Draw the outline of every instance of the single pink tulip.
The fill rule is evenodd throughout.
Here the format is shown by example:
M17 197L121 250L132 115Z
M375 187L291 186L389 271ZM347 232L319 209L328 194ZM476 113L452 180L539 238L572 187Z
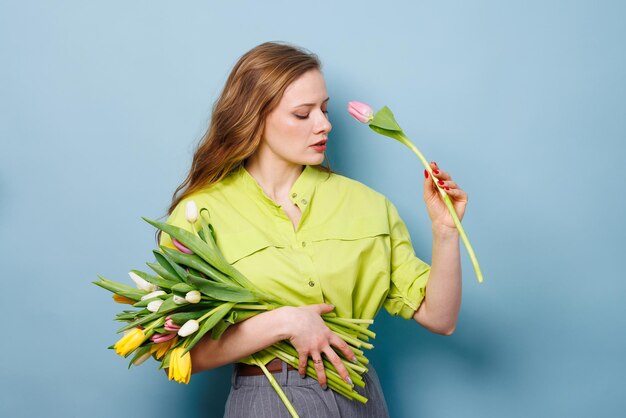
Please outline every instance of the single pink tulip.
M158 343L162 343L171 340L178 334L174 333L160 334L156 333L150 337L151 341L158 344Z
M181 326L177 325L172 321L170 317L167 317L164 326L165 330L169 331L176 332L181 328Z
M348 104L348 112L356 119L362 123L368 123L373 120L374 116L374 112L372 108L368 105L364 103L356 101L350 101Z
M193 254L193 252L186 247L181 243L179 241L172 237L171 240L175 247L180 251L187 254Z

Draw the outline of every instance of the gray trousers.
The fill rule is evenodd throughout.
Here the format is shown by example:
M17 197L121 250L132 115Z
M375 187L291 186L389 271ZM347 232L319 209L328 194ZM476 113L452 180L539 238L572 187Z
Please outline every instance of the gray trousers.
M365 389L355 386L355 390L369 400L366 404L348 399L330 389L323 391L317 380L308 376L303 380L296 370L287 370L287 365L283 361L283 370L273 375L298 413L301 418L389 418L388 410L377 374L371 364L368 365L369 372L363 375ZM230 392L226 403L224 418L290 418L291 416L265 375L253 376L237 376L237 367L233 366Z

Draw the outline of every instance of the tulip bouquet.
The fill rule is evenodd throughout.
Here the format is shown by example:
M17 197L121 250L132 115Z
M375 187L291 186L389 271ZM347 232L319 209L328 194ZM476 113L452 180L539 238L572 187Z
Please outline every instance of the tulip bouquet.
M156 261L147 263L155 275L132 269L129 275L136 287L101 278L93 283L112 292L115 302L134 306L135 310L123 310L115 319L127 323L118 331L126 334L112 346L118 355L125 357L132 355L129 366L141 364L151 357L160 362L160 369L168 368L168 379L188 384L191 373L191 350L209 331L211 339L219 339L227 328L262 312L288 305L284 300L260 290L241 273L226 261L216 244L212 225L201 216L203 209L198 213L194 201L187 204L187 220L191 223L193 232L176 226L143 218L147 222L163 232L169 234L176 249L165 247L153 251ZM374 348L368 341L376 335L367 327L374 321L339 317L332 313L322 315L327 326L347 343L355 354L355 359L348 359L338 352L350 375L352 385L343 380L329 361L323 360L329 388L350 399L366 403L367 399L354 390L354 385L365 387L361 374L367 371L368 360L361 349ZM297 368L299 363L297 350L285 339L259 352L279 358ZM255 354L250 357L261 368L293 416L298 415L272 375ZM306 372L310 377L317 378L313 361L309 359Z
M396 121L392 111L386 106L375 113L369 105L356 101L351 101L348 105L348 112L356 119L362 123L368 124L372 130L382 135L395 139L409 148L414 152L423 164L430 175L432 179L436 178L429 163L419 150L409 139ZM483 283L483 276L479 264L472 247L450 199L443 188L435 181L435 183L462 239L470 257L479 283Z

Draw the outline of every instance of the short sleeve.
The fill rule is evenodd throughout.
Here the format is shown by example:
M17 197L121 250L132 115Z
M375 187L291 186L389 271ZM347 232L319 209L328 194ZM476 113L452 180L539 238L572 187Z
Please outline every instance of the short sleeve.
M406 225L400 217L396 207L387 199L387 208L390 231L391 259L391 282L390 289L384 302L385 309L392 315L398 315L405 319L411 319L425 297L425 291L431 269L430 265L418 258L415 254Z
M166 221L167 224L173 225L187 230L191 232L192 230L191 224L187 221L186 216L186 205L190 198L187 198L180 201L174 209ZM170 236L166 233L162 232L160 236L159 243L160 246L164 246L170 248L176 248L173 244Z

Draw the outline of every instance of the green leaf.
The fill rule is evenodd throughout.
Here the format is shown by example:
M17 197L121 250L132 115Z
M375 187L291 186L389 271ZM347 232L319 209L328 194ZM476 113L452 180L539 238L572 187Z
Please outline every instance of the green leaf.
M158 369L164 369L169 367L171 355L171 348L164 356Z
M229 322L225 320L221 320L214 326L211 335L211 339L216 340L218 340L221 336L232 323Z
M163 278L173 283L179 283L183 281L174 273L171 273L164 268L158 263L151 263L147 262L146 265L149 267L156 273Z
M259 302L259 296L247 289L227 284L219 283L208 280L192 275L187 275L187 281L198 289L202 294L221 301L236 302Z
M147 273L137 270L131 270L131 271L150 283L151 283L161 288L166 289L170 289L172 284L180 282L175 280L173 283L161 277L151 275Z
M394 116L391 110L386 106L385 106L375 114L373 120L369 124L370 128L376 127L388 131L402 132L402 130L396 121Z
M184 283L187 272L181 267L170 257L166 254L161 253L162 257L167 261L176 273L176 275L181 279L179 280ZM163 247L161 248L165 248L167 247Z
M186 283L179 283L172 287L172 292L178 295L183 297L189 292L193 290L197 290L195 288Z
M149 345L139 347L139 348L135 350L135 354L131 359L128 365L128 369L130 369L133 364L133 362L142 356L150 351L150 346L153 344L147 344Z
M153 250L153 253L157 262L167 273L165 274L160 274L161 276L170 280L179 281L183 280L178 276L176 272L167 259L157 250ZM168 274L166 274L169 273L169 277Z
M191 251L209 263L219 269L221 267L214 262L217 257L214 253L213 248L196 235L182 228L165 223L150 220L144 217L143 219L147 222L171 236L175 238ZM228 274L228 271L223 271L224 273Z
M91 282L94 284L112 292L119 295L126 297L135 301L139 300L148 292L138 289L134 288L130 286L112 281L104 278L98 275L101 281L97 281Z
M177 325L183 326L182 325L189 320L194 319L198 319L208 312L209 311L205 310L201 311L189 312L182 312L169 315L171 320Z
M259 311L253 311L237 310L236 312L237 314L234 319L235 319L235 323L238 323L250 318L260 313Z
M118 333L137 327L138 325L142 325L153 320L157 319L162 316L162 315L157 312L158 313L151 313L147 315L143 316L132 322L121 328L117 331Z
M228 284L238 283L232 279L205 262L203 259L194 254L186 254L170 248L162 246L161 249L168 258L176 263L190 267L205 274L212 279L218 282ZM185 281L187 278L187 272L185 272Z
M200 329L194 334L193 338L186 348L184 352L185 353L192 349L195 344L209 331L220 321L227 315L230 310L235 304L234 302L229 302L223 304L214 310L214 313L205 320L200 327Z

